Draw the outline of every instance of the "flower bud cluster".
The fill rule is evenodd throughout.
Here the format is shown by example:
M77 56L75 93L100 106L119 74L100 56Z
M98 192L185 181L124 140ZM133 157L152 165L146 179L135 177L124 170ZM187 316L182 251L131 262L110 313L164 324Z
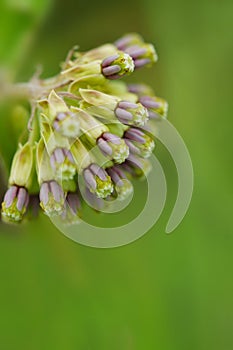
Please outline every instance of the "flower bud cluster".
M89 199L94 202L113 199L123 200L133 192L131 178L140 178L146 175L150 169L150 163L149 159L155 146L151 123L157 123L161 118L166 117L167 109L167 104L165 100L155 96L151 88L142 84L136 84L128 85L120 79L131 74L137 69L145 66L150 67L157 59L157 55L153 45L146 43L138 34L129 34L112 44L107 44L84 53L73 50L62 65L62 69L58 75L49 79L34 81L36 94L31 98L37 102L32 117L30 130L24 132L28 132L28 138L26 142L20 144L12 162L9 180L9 187L2 202L2 219L9 222L20 222L25 215L30 204L30 198L37 196L43 211L49 216L58 216L61 221L67 224L79 222L84 202L81 195L80 178Z

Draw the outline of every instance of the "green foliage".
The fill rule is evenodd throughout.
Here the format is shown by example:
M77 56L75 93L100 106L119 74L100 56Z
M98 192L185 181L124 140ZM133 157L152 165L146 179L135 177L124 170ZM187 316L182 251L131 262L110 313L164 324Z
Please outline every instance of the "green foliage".
M0 17L1 29L0 52L0 91L3 89L5 84L14 80L25 58L39 28L51 7L53 0L2 0L0 3ZM0 153L3 157L6 163L8 168L14 151L17 145L19 133L16 132L16 128L20 129L21 120L16 126L15 124L17 101L3 101L0 97Z
M51 2L53 0L3 0L0 4L0 17L1 29L0 52L0 63L1 69L7 69L10 76L14 75L23 59L27 51L27 49L38 27L50 8Z

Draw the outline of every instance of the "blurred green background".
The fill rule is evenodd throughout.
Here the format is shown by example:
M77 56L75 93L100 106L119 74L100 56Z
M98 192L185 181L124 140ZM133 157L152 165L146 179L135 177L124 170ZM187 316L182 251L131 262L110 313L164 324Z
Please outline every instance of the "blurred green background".
M190 2L165 0L127 1L108 2L103 0L96 2L69 0L0 0L0 62L6 73L20 81L30 79L38 62L44 66L43 76L48 76L57 72L59 65L72 45L77 44L84 50L116 39L126 32L137 31L156 45L160 59L154 69L139 71L133 79L147 82L154 87L158 95L165 97L170 102L169 119L181 133L190 151L195 173L195 188L189 212L179 227L170 236L163 233L176 197L177 177L173 162L160 144L156 151L166 174L168 183L168 196L166 208L158 223L147 235L130 245L115 249L93 249L74 243L56 230L43 214L39 219L13 228L0 223L0 350L31 349L140 350L144 349L175 350L233 350L233 284L232 271L233 267L232 180L232 135L233 119L232 79L233 43L232 38L233 4L231 0L198 0ZM7 106L1 108L0 123L0 150L9 160L15 147L14 132L5 113Z

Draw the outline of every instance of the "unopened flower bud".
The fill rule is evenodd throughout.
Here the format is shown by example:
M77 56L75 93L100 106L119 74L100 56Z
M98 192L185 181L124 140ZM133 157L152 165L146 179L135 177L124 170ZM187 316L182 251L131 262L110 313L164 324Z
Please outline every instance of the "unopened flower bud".
M120 166L114 166L112 167L107 169L107 171L111 178L114 184L114 187L117 194L117 198L120 200L124 200L126 198L132 193L133 189L132 183L127 179L125 174L122 170Z
M91 143L95 143L96 139L104 132L108 131L108 130L107 126L85 111L84 112L81 108L73 107L72 106L72 111L74 111L79 120L80 128L81 132L88 138Z
M25 214L29 201L29 195L27 190L23 187L12 185L7 191L5 195L4 200L2 204L2 216L4 220L12 222L18 222L22 220L24 214Z
M143 44L139 44L131 46L125 49L124 51L131 56L134 61L135 69L140 68L144 66L150 66L158 60L158 57L154 47L152 44L142 43Z
M140 68L144 66L149 66L158 60L158 57L155 50L154 46L151 44L145 43L143 39L140 35L132 33L123 37L115 42L115 44L118 49L123 51L131 56L133 60L135 65L135 69Z
M46 148L47 153L48 153L50 157L56 149L61 148L69 149L70 145L70 140L59 133L53 130L51 126L46 122L42 122L41 125L41 134L43 142Z
M117 49L113 44L106 44L101 46L84 53L79 61L86 63L93 61L99 60L103 60L107 57L111 56L117 53L118 50Z
M19 148L16 153L13 159L10 175L9 182L10 185L16 185L22 187L29 188L31 184L32 180L33 173L34 167L33 160L34 162L33 152L33 148L28 141L25 145L19 145Z
M100 167L96 164L91 164L89 167L84 170L83 174L85 182L90 192L95 193L97 197L101 198L105 198L110 195L113 191L113 185L111 179L111 177L107 174L105 170Z
M134 103L126 101L123 101L119 102L116 109L115 110L115 114L119 121L123 123L123 124L132 125L140 127L140 126L144 126L148 119L148 112L146 108L140 103Z
M50 163L56 175L56 178L63 180L68 180L73 178L76 172L76 168L75 163L73 157L71 153L68 149L64 148L56 148L50 157Z
M104 59L101 66L102 66L102 73L106 78L111 79L117 79L123 76L131 74L134 70L134 64L133 60L128 54L121 52L111 56Z
M53 126L54 130L55 130L61 134L66 137L73 138L77 138L80 134L80 125L78 117L73 113L69 112L61 112L56 115L56 117L53 122Z
M168 103L163 99L159 97L153 96L141 96L139 100L142 105L148 109L149 114L149 118L154 119L158 119L161 117L166 117L167 115L168 107Z
M86 148L82 142L78 139L71 145L70 150L70 151L74 160L77 170L77 171L79 174L92 163L92 158L90 153Z
M149 86L145 84L137 84L133 83L135 84L128 84L127 87L129 92L135 94L139 97L146 95L149 96L153 96L154 94L154 93L153 89Z
M155 146L154 140L142 131L136 128L129 128L125 133L124 135L126 144L127 144L131 153L134 153L144 158L149 158L151 155Z
M42 110L41 117L43 121L53 126L54 130L55 130L62 135L66 137L74 138L78 137L79 133L79 123L78 119L74 113L72 113L62 98L61 98L53 89L49 95L48 100L42 100L38 102Z
M67 193L62 214L61 215L61 219L64 225L71 225L76 224L80 222L81 210L81 204L79 196L80 195L76 192L71 192Z
M106 203L107 202L103 199L96 196L96 194L91 192L87 186L85 189L85 191L84 196L85 200L90 207L94 209L98 212L100 212L105 207Z
M78 62L70 67L71 68L66 69L61 72L61 75L69 79L74 80L91 75L97 75L95 74L101 75L101 60L95 60L95 61L84 63L82 61Z
M151 164L149 160L140 157L132 154L130 154L125 163L122 164L122 169L124 169L130 176L139 178L143 178L148 175L151 170Z
M129 154L129 149L124 140L117 136L113 134L107 132L102 134L102 136L98 139L97 143L100 149L104 155L111 157L115 162L119 164L125 161Z
M40 189L40 204L45 213L49 216L53 216L61 214L64 208L65 195L61 187L56 181L52 180L53 181L43 182Z
M143 43L144 41L142 37L139 34L135 33L130 33L125 35L116 41L115 42L114 44L118 49L123 51L130 46L140 43Z

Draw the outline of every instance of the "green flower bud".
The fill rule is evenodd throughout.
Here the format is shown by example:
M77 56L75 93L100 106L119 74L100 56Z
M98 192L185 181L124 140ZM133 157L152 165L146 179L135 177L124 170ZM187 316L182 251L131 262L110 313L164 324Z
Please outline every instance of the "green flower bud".
M49 95L47 102L46 100L39 101L39 104L44 111L41 115L42 120L47 123L51 125L56 131L65 137L76 138L80 134L79 126L79 122L76 116L70 110L65 103L62 98L58 96L53 89Z
M79 62L72 67L65 70L61 72L61 75L65 77L65 78L69 78L73 80L79 79L79 78L97 74L101 75L101 60L95 60L95 61L83 64Z
M70 151L73 157L74 161L76 165L77 171L79 174L87 167L91 164L93 160L90 153L83 144L80 139L77 139L70 147Z
M52 129L52 128L48 123L44 122L42 122L41 125L41 135L43 139L45 146L50 157L54 151L58 148L62 148L69 149L69 147L70 143L68 139L63 136Z
M102 133L108 131L108 129L106 125L102 123L92 116L85 111L84 111L80 108L75 107L71 107L71 110L75 113L79 120L80 128L80 129L91 142L95 143L96 139L101 136Z
M130 155L128 158L126 163L124 163L124 167L126 164L125 170L127 170L129 175L135 177L142 179L143 179L148 175L152 168L150 161L147 159L146 159L130 154Z
M86 63L98 60L103 60L107 57L111 56L117 53L118 51L114 45L110 44L106 44L91 50L83 54L81 58L79 60L80 63Z
M81 96L79 90L82 89L86 89L91 86L92 86L92 88L96 90L100 90L104 88L104 87L106 83L111 81L107 81L103 75L96 74L90 75L82 77L73 81L69 86L69 92L78 96Z
M40 186L43 182L48 182L55 179L56 177L53 169L52 168L50 161L50 157L45 146L43 139L40 139L39 143L37 144L36 155L36 163L38 182Z
M133 191L133 186L131 182L127 179L122 179L119 184L116 185L115 188L117 194L117 198L120 200L124 200L128 197L130 196L130 195Z
M28 141L25 145L19 145L18 151L16 153L13 159L10 175L9 182L10 185L15 185L27 188L27 190L30 186L32 182L34 167L34 161L33 148Z
M102 92L96 90L90 89L80 89L80 94L84 101L79 106L90 114L107 120L112 121L116 120L116 118L114 113L115 107L116 109L117 104L120 100L118 97L106 94Z

